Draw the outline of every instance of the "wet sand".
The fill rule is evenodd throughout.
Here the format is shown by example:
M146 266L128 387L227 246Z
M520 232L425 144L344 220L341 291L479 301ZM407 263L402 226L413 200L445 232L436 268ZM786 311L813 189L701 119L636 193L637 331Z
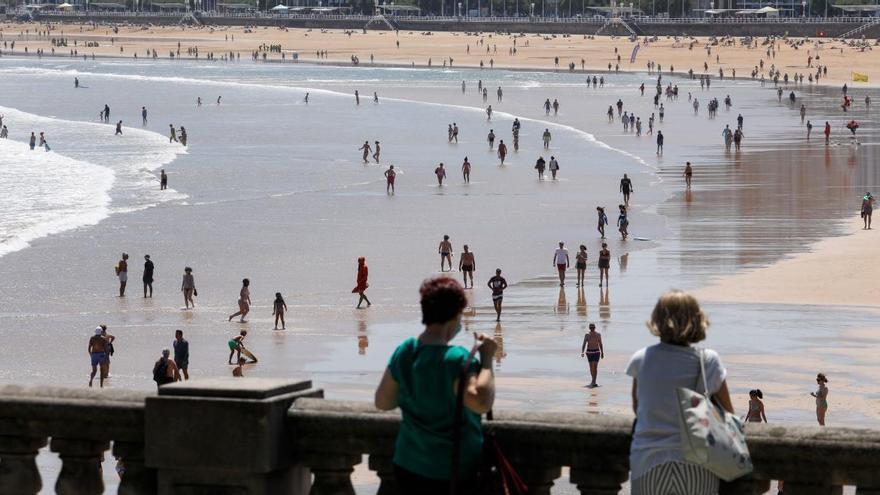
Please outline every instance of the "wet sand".
M47 55L52 53L51 38L67 38L70 46L54 48L57 56L68 56L70 51L76 49L79 55L119 56L127 58L147 56L146 50L155 48L160 58L168 58L171 51L183 58L190 58L187 48L198 47L202 59L212 52L218 58L225 53L238 53L243 61L262 45L280 45L286 61L291 62L293 53L298 53L300 61L324 63L350 64L353 56L359 57L361 65L377 64L382 65L441 67L451 57L454 67L484 67L551 70L567 70L569 62L589 72L606 71L619 64L620 71L644 71L650 60L660 65L666 74L671 68L682 75L691 69L698 74L706 73L717 79L720 68L728 78L735 72L738 79L746 79L762 58L765 64L761 72L766 74L771 65L788 74L815 72L817 63L829 68L821 83L837 86L847 83L851 87L876 87L880 78L880 59L871 49L854 48L834 39L812 39L797 48L778 41L776 54L768 57L767 48L759 40L759 48L745 48L741 46L712 46L711 53L704 49L711 39L704 37L679 39L664 37L642 47L634 63L629 62L634 44L625 38L602 36L589 39L583 36L539 35L512 36L508 34L448 32L425 33L415 32L360 31L232 27L118 26L118 34L105 25L55 24L48 36L37 37L34 24L3 23L0 27L5 41L16 41L15 54L23 54L26 46L32 55L37 48L42 48ZM854 69L869 76L869 83L853 83L851 74ZM808 54L821 57L810 70L807 66ZM282 53L267 53L267 60L282 61ZM317 50L327 50L326 58L316 58ZM82 47L87 42L97 43L98 47ZM517 53L511 54L515 37Z

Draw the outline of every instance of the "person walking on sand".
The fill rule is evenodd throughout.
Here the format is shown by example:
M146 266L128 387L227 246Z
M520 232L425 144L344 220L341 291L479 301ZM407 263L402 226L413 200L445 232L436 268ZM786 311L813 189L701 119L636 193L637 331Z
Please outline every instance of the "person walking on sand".
M115 135L123 135L122 126L123 121L121 120L119 120L116 125Z
M145 255L144 258L145 259L143 275L142 279L144 292L144 298L152 298L153 289L152 287L154 272L154 265L150 258L150 255Z
M371 303L365 293L365 292L369 286L368 279L368 268L365 262L365 257L358 257L358 265L356 283L356 287L350 292L359 294L359 300L356 308L360 309L363 302L367 302L367 307L371 307Z
M491 105L489 105L486 110L487 116L487 120L491 121L493 110Z
M394 169L394 165L390 165L389 169L385 171L384 175L386 179L386 193L390 194L394 193L396 174Z
M99 384L102 389L104 381L108 374L109 370L109 363L108 356L109 344L103 335L103 330L100 326L95 328L94 335L89 339L87 350L90 356L91 364L91 372L89 382L89 387L93 387L93 381L100 367Z
M189 343L183 336L183 331L179 329L175 331L175 339L172 343L174 354L173 359L178 370L182 375L184 380L188 380Z
M494 143L495 137L496 137L493 129L490 129L490 130L487 136L487 141L489 145L489 150L494 150Z
M437 168L436 167L434 172L436 176L438 181L438 185L441 186L443 185L443 181L446 177L446 172L443 163L440 163L438 167Z
M602 248L599 253L598 264L600 279L599 288L603 287L603 280L606 285L610 286L609 273L611 254L606 242L602 242Z
M463 247L464 252L460 255L459 269L462 273L464 289L468 289L467 281L469 276L472 290L474 286L473 275L475 268L475 260L474 253L469 250L469 247L466 243Z
M129 257L127 253L122 253L122 256L116 267L116 273L119 280L120 285L119 292L119 297L124 297L127 283L127 261Z
M468 157L465 157L462 166L462 171L464 182L465 184L469 184L470 180L471 165L469 161L468 162ZM499 153L500 151L500 145L499 147Z
M810 120L807 120L806 124L807 134L807 140L810 140L811 134L811 133L813 126Z
M625 172L620 182L619 191L622 193L625 205L628 206L631 193L634 192L631 180Z
M560 287L564 287L565 283L565 271L570 267L570 263L568 250L564 246L564 242L560 241L558 244L559 247L555 250L554 255L553 262L556 268L557 268Z
M578 253L576 255L576 262L577 278L576 287L584 287L585 271L587 266L588 256L587 249L585 245L580 245Z
M502 139L499 143L498 150L498 156L500 160L500 165L504 166L504 162L506 157L507 152L507 148Z
M358 90L355 90L354 94L356 101L356 105L359 105L360 101L359 97L359 93Z
M180 379L179 371L174 361L170 357L170 350L166 348L161 351L161 357L154 363L153 374L153 379L159 388L165 384L172 383Z
M871 220L873 209L873 205L875 200L869 191L865 195L862 199L861 210L861 216L863 220L864 224L863 230L864 228L866 230L871 229Z
M168 179L167 175L164 169L162 169L160 173L160 190L164 190L167 189Z
M831 127L829 122L827 121L826 121L824 130L825 140L825 144L828 145L830 144Z
M282 330L286 330L286 325L284 315L287 310L287 306L280 292L276 292L275 297L273 304L273 316L275 316L275 322L274 329L278 331L278 323L280 319L282 326Z
M658 155L662 155L663 153L664 137L662 131L658 131L656 139L657 146L657 150L656 154Z
M760 389L749 390L749 397L750 397L747 410L748 411L744 419L747 422L752 422L756 423L767 422L767 419L765 413L764 405L761 399L763 398L763 394Z
M627 214L627 210L625 205L619 205L619 216L617 221L617 225L622 236L622 240L626 240L628 236L628 225L629 223Z
M538 171L538 175L539 181L544 181L544 174L546 163L541 155L537 160L534 168Z
M555 158L555 156L551 156L548 166L550 171L552 180L557 180L557 173L560 169L558 161Z
M141 110L142 120L142 126L146 126L148 123L148 112L145 106L142 106L142 112Z
M444 268L444 261L446 261L450 272L452 269L452 254L453 250L451 242L449 240L449 235L444 235L443 238L438 247L438 251L441 257L441 272L447 271Z
M379 141L375 141L375 149L373 154L372 155L373 159L375 160L376 164L379 164L380 160L380 155L381 151L380 147L380 143Z
M193 296L197 295L197 293L192 272L192 268L186 266L182 281L181 290L183 292L185 303L185 309L190 309L191 306L194 310L195 304L194 306Z
M552 136L548 128L545 128L545 131L544 131L542 136L544 149L549 149L550 144Z
M600 359L604 359L604 349L601 334L596 331L596 325L593 323L589 323L589 332L585 334L582 345L581 357L586 357L588 361L591 378L591 383L586 387L591 388L598 387L597 381L598 365Z
M29 140L29 144L30 150L34 150L36 146L36 136L34 132L31 132L31 134Z
M502 312L503 294L508 285L505 279L501 275L502 271L500 268L495 270L495 275L488 281L487 286L491 289L493 305L496 312L496 322L500 322L500 317Z
M811 396L815 398L816 406L816 413L818 424L821 426L825 426L825 419L828 407L827 399L828 391L827 385L828 381L824 373L818 373L816 380L818 384L818 388L816 392L811 392Z
M372 150L368 141L365 141L365 142L362 147L359 148L359 150L363 151L362 158L363 162L365 163L369 163L369 161L368 157L369 157Z
M228 319L231 322L234 317L240 316L240 323L246 323L245 317L249 312L251 302L249 292L249 279L246 278L242 280L242 287L240 291L240 297L238 301L239 311L230 315Z
M597 205L598 225L598 231L601 235L601 239L605 239L605 227L608 223L607 215L606 215L604 207L598 206Z
M686 182L686 188L691 189L692 178L693 172L691 162L687 161L683 174Z

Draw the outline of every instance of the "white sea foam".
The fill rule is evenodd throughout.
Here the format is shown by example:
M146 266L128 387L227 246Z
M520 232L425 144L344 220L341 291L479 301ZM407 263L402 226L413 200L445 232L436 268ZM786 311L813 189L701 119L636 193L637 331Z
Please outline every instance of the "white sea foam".
M156 133L138 129L125 129L124 136L113 136L112 127L105 124L72 121L40 116L6 107L0 107L3 122L9 129L9 139L0 141L0 186L4 192L0 199L0 256L25 248L35 239L97 223L114 213L144 209L164 201L182 199L186 196L173 190L159 191L155 170L169 163L180 153L186 152L181 146L168 145L166 138ZM31 151L26 143L31 131L45 133L52 150L48 152L41 148Z

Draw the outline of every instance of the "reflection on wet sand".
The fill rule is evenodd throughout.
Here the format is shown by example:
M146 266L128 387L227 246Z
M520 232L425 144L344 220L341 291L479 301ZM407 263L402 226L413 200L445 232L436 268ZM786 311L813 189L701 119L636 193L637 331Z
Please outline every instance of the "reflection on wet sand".
M359 355L365 355L369 344L368 336L367 331L367 324L366 317L359 319L357 323L357 330L358 352Z
M564 287L560 287L559 289L556 307L555 308L555 313L562 315L569 314L570 309L567 301Z
M588 309L586 300L585 291L584 287L579 287L577 291L577 301L576 305L577 309L577 315L585 317L588 315Z
M600 288L599 293L600 297L599 302L599 315L601 320L608 322L611 318L611 312L609 294L609 287Z
M495 355L496 369L500 369L502 360L507 355L504 349L503 327L501 323L497 321L495 328L494 334L494 338L497 344L497 349Z

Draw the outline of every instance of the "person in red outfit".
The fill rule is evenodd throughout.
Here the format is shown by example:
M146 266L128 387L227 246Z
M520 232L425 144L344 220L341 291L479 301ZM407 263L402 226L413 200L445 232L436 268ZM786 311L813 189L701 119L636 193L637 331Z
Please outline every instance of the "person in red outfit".
M365 262L365 257L359 257L358 260L357 285L351 292L359 294L359 301L357 307L359 310L363 302L366 301L368 308L371 304L365 293L366 289L369 287L368 280L368 268Z

